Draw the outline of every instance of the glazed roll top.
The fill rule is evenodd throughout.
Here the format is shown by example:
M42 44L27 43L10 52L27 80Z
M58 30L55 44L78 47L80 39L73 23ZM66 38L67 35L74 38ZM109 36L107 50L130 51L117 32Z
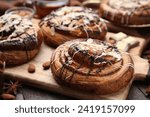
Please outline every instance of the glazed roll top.
M6 14L0 17L0 55L1 56L2 54L5 58L6 64L9 65L19 65L23 63L27 62L33 58L37 54L42 42L42 35L40 31L35 26L31 21L18 15L12 14Z
M54 12L52 12L49 16L45 17L43 22L41 23L46 23L49 27L56 30L57 31L64 31L72 34L72 35L80 37L82 35L89 37L93 36L91 35L89 35L93 32L97 32L98 33L94 33L99 36L102 31L103 31L102 28L106 29L104 30L106 33L107 29L107 28L104 22L102 22L98 15L91 10L91 9L79 7L64 7ZM83 33L84 31L84 35Z
M100 6L100 12L102 16L103 17L117 24L132 25L138 25L149 24L150 22L150 0L105 0Z
M122 64L122 57L119 51L114 47L109 44L105 43L106 42L101 42L99 45L92 41L94 40L90 39L86 40L88 41L82 42L77 42L70 46L68 50L68 55L65 55L66 58L69 57L68 62L73 64L77 66L78 65L82 65L81 68L77 69L83 71L80 69L87 67L92 69L90 72L88 68L87 71L84 71L86 76L88 72L88 75L102 75L103 71L104 71L109 67L114 64L118 64L119 67L115 69L109 70L110 73L113 72L118 69L121 69L119 68ZM105 74L105 75L109 74L109 73Z
M57 33L64 35L64 36L62 37L67 39L64 39L58 38L59 36L56 37L59 40L63 42L70 40L68 39L77 38L93 38L103 40L105 39L105 34L106 36L107 29L106 25L101 19L92 9L80 7L63 7L51 13L50 15L46 16L40 24L40 25L45 33L48 29L45 28L48 27L49 27L51 38L54 38ZM69 37L68 38L64 37L65 36ZM51 41L54 39L50 39Z
M1 51L8 50L30 50L34 49L38 47L37 32L35 30L31 21L27 19L24 19L17 15L7 14L0 17L0 49Z
M136 10L134 11L136 11L141 9L142 11L141 7L142 8L141 6L145 7L144 6L146 7L146 5L149 6L150 4L147 3L150 3L150 0L110 0L109 3L109 5L113 8L120 10L124 10L129 12L130 11ZM144 9L147 10L149 9Z
M54 53L51 59L51 66L52 72L56 80L59 83L63 85L71 87L75 89L79 89L84 91L91 92L97 94L107 94L115 92L121 89L126 86L130 81L132 79L133 71L133 66L132 61L129 55L127 54L123 54L119 52L117 48L108 43L97 40L90 39L86 40L76 40L68 42L58 47Z

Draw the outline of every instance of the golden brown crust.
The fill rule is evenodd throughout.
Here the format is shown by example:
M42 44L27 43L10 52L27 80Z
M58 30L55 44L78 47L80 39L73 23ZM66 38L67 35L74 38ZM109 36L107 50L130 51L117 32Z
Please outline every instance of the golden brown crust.
M5 61L7 66L10 66L19 65L27 62L34 58L38 53L42 42L42 35L40 31L38 33L38 47L32 50L9 50L3 51L3 55L5 56Z
M16 15L12 15L8 14L9 15L5 15L0 18L1 22L0 26L0 51L2 51L1 54L5 57L5 61L7 66L15 65L19 65L29 61L30 60L37 54L40 48L42 41L42 32L31 23L33 22L31 22L26 19L22 19L20 16ZM1 25L2 24L4 25Z
M75 90L86 91L90 93L97 94L108 94L116 92L124 88L128 85L132 78L134 70L133 69L133 63L131 58L128 54L122 53L122 54L114 47L107 43L96 40L93 41L95 42L89 42L93 44L89 44L88 39L87 41L83 40L73 40L75 41L70 41L65 43L57 48L55 52L53 54L51 60L51 69L54 76L54 77L59 84L75 89ZM102 50L100 49L103 48Z
M25 63L30 60L38 53L38 49L34 50L28 51L6 51L2 53L5 55L5 60L8 66L13 65L19 65Z
M129 0L121 0L123 1L117 0L104 0L100 5L100 16L116 24L121 25L139 25L150 24L150 0L144 0L146 1L140 0L135 1Z
M91 9L79 7L64 7L60 9L51 13L50 15L46 16L40 24L42 30L45 37L45 39L46 43L50 45L57 46L67 41L78 38L92 38L102 40L104 40L107 32L107 28L105 23L102 21L101 20L98 15L91 10Z

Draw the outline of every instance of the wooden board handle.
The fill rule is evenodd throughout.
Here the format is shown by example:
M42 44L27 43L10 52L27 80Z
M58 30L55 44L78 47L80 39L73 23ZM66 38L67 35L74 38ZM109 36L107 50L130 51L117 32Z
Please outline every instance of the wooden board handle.
M134 76L135 76L135 80L146 80L150 81L150 66L147 60L145 59L140 58L142 57L132 55L132 58L134 62L134 66L135 70L134 68L135 71Z

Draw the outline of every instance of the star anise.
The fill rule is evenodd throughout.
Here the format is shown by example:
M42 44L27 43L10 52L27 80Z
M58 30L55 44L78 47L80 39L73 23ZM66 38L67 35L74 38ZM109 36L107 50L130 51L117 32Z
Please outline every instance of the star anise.
M14 82L10 80L9 83L4 82L6 83L4 83L4 88L3 89L5 93L12 94L16 95L18 90L21 86L22 85L18 82L20 81L16 81Z

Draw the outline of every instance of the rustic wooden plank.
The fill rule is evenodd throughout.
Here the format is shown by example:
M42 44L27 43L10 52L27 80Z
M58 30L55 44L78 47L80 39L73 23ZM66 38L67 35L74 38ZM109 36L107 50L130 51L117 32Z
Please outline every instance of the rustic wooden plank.
M70 97L61 95L59 94L53 93L43 90L36 88L30 86L24 85L22 89L19 89L22 91L18 93L16 99L17 100L23 100L21 99L30 100L74 100L75 98ZM149 100L150 98L150 97L146 97L139 89L139 87L141 87L145 89L146 85L145 87L145 84L142 84L138 82L139 83L135 82L134 82L130 89L129 94L127 98L127 100Z
M71 100L76 98L73 98L69 97L54 93L46 91L40 89L34 88L30 86L24 86L22 90L23 94L25 100Z
M140 83L141 84L136 84L138 83L134 82L131 88L127 99L130 100L149 100L150 98L146 97L141 91L140 89L139 91L139 86L142 87L146 87L144 85Z
M27 83L36 87L37 87L48 90L52 92L54 92L69 96L74 97L81 99L126 99L130 86L130 85L124 89L121 90L121 91L114 94L108 95L91 95L87 93L83 93L79 91L72 90L72 89L60 86L54 79L52 75L50 70L44 71L42 67L42 64L46 61L50 60L50 57L54 49L51 48L43 43L41 49L39 53L33 60L26 64L19 66L11 68L7 68L4 73L5 74L13 77L18 80L20 80L25 83ZM143 49L143 48L146 44L146 40L143 39L138 37L137 40L141 41L140 42L139 46L133 49L130 52L137 55L140 55ZM29 64L30 63L35 64L36 68L36 73L32 74L28 73L27 69ZM113 33L108 33L107 37L111 35Z

